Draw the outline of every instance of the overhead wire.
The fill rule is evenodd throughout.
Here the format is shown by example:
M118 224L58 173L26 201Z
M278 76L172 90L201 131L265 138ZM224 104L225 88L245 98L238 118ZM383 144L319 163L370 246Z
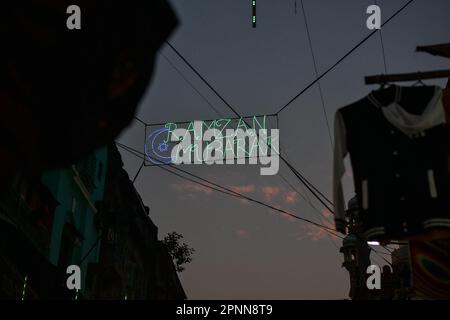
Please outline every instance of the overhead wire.
M307 204L311 207L313 212L316 214L319 219L320 222L325 225L328 223L328 224L332 224L332 221L330 222L327 216L316 207L312 202L307 193L303 194L303 192L301 192L288 181L283 175L279 174L278 175L285 183L287 185L303 199L305 200ZM327 234L329 240L335 248L339 251L339 247L336 243L336 238L333 237L329 234ZM287 153L286 152L286 157L288 157ZM280 146L282 148L281 143Z
M279 172L278 176L283 180L286 185L290 187L292 191L296 192L301 198L305 200L308 205L313 209L313 212L315 212L321 220L322 224L323 223L325 222L321 219L325 219L326 222L330 223L328 216L327 216L320 211L314 204L308 195L303 189L301 193L291 182L290 182L282 175ZM289 161L288 155L286 152L286 156ZM282 148L281 144L280 142L280 147Z
M211 186L217 187L213 190L220 189L220 192L222 192L239 198L244 199L250 202L256 203L266 207L270 209L287 215L291 217L308 223L332 233L336 237L342 238L342 236L336 234L334 229L320 224L308 219L303 218L285 210L278 208L264 202L247 196L241 193L235 191L229 188L225 187L206 179L179 168L170 164L158 166L157 167L165 171L174 172L168 169L169 167L183 173L202 181L207 183L207 184L194 180L196 183L205 187L212 189ZM125 150L142 159L149 156L142 153L141 152L116 141L117 146L118 146Z
M330 200L326 197L313 185L302 176L288 161L284 161L285 163L288 167L294 174L303 184L316 198L322 205L334 215L334 211L325 201L329 202L332 206L333 205ZM282 157L280 154L280 159L282 159ZM322 195L323 199L320 197Z
M182 53L173 46L170 42L166 42L167 44L182 61L203 81L217 96L234 114L240 118L246 118L241 116L233 106L217 91L201 73L186 59ZM301 177L300 180L315 197L322 203L325 201L320 198L321 197L326 201L332 205L332 202L326 197L303 176L296 168L294 173L297 177ZM292 171L294 169L292 165L287 163L287 161L280 151L279 157L284 163L288 164L288 168ZM325 204L328 210L333 211L330 207ZM316 191L318 194L317 196Z
M167 56L162 53L161 54L163 57L172 68L188 83L192 89L198 93L207 103L219 116L223 117L219 111L209 102L179 69L175 65ZM309 198L307 198L287 181L287 180L280 172L279 174L280 178L295 192L299 195L310 205L313 210L317 215L322 223L323 223L322 213L313 205ZM184 57L183 61L187 62L189 66L193 69L193 67ZM200 76L199 72L196 72L196 75L202 78L206 81L207 80ZM137 176L140 172L142 165L134 179L135 180ZM180 55L182 54L178 52ZM335 246L334 242L333 243Z
M166 61L171 67L172 69L176 71L181 78L202 98L208 105L211 108L221 117L223 118L224 117L220 112L196 87L181 71L180 69L176 67L174 63L163 53L161 52L160 54Z
M312 209L312 210L317 216L318 217L321 224L326 225L326 223L330 223L329 221L324 215L311 201L307 195L303 195L303 193L299 192L284 176L280 175L278 175L292 190L301 196ZM335 238L334 238L329 234L327 234L329 240L337 250L339 250L338 246L335 242Z
M277 113L278 114L287 108L294 101L316 83L321 80L324 76L330 72L338 65L375 34L379 30L375 30L363 39L340 59L333 65L318 77L280 109ZM189 68L210 88L229 109L239 117L242 117L220 93L207 81L205 77L201 75L191 63L168 41L166 43ZM324 205L324 200L333 205L331 201L326 197L297 170L280 154L280 159L287 164L289 168L300 180L315 197ZM383 26L390 22L394 18L410 5L415 0L410 0L400 8L389 18L381 25ZM330 212L334 213L334 211L326 205L325 206Z
M218 115L223 117L223 115L204 97L199 91L175 65L167 56L162 53L161 54L163 57L174 70L188 83L193 90L197 92ZM303 198L311 207L315 212L319 214L320 219L323 224L321 212L314 206L308 196L308 198L307 198L287 181L287 180L280 172L279 174L280 178L295 192ZM139 168L138 173L139 175L140 170ZM187 61L187 58L183 60ZM197 75L200 73L196 73ZM135 176L134 181L136 178ZM286 156L287 158L287 153Z
M307 91L323 78L334 69L348 57L360 47L374 35L380 30L374 30L360 41L325 71L321 75L311 82L303 89L278 110L277 113L279 113L283 111L287 108L303 94ZM403 11L410 5L415 1L413 0L409 0L402 6L381 25L382 28L391 21Z
M143 160L143 161L134 177L132 181L133 185L134 184L138 177L142 169L145 165L145 160Z
M148 124L141 119L136 116L134 116L134 119L139 122L145 126Z
M312 39L308 22L308 20L303 0L299 0L301 1L301 5L303 16L306 31L308 40L309 46L314 68L315 76L317 78L319 77L319 73L313 46ZM326 110L323 92L321 82L317 80L318 89L320 97L322 109L327 129L330 143L332 150L333 148L333 140L330 127L328 115Z
M276 113L277 115L288 107L299 97L310 88L317 83L319 84L319 91L321 95L322 105L330 139L332 144L331 132L323 98L323 93L320 86L320 80L335 68L369 39L380 30L376 30L369 34L334 64L318 77L318 74L317 63L316 63L310 34L303 2L302 0L302 8L311 51L313 58L314 67L316 72L316 79L313 81L295 96ZM332 205L332 202L325 196L296 169L280 154L280 158L296 176L302 183L330 212L334 214L334 211L324 202L326 201ZM173 45L167 42L168 46L178 55L183 62L191 68L194 72L219 98L233 113L242 118L242 117L223 97L217 90L212 87L209 83L189 62ZM383 27L410 5L415 0L410 0L401 7L388 19L382 24ZM382 47L384 67L387 69L384 46L382 35L380 34ZM247 199L247 200L259 203L258 200L251 200ZM294 217L304 220L299 217L294 215ZM147 124L145 122L141 121L143 124ZM247 197L241 194L245 199ZM284 181L288 181L283 177ZM272 209L276 209L274 206Z
M241 118L242 117L228 102L209 82L203 75L199 73L195 67L168 41L166 41L166 43L175 53L199 78L207 85L209 89L213 91L216 96L236 115Z
M180 178L224 194L246 200L266 207L274 211L279 212L288 216L315 226L323 230L328 234L341 239L345 239L341 235L337 234L334 229L305 218L303 218L285 210L278 208L259 200L250 197L226 187L220 185L209 180L172 165L168 164L166 165L157 167L167 172ZM150 157L135 149L116 141L116 145L137 157L141 158ZM191 177L195 178L204 182L197 181L191 178L187 177L168 169L169 167L185 174ZM378 251L372 248L370 249L381 258L391 265L391 263L382 257ZM336 244L332 242L335 247L337 248Z
M296 169L289 163L280 152L278 155L288 167L294 174L304 185L318 200L320 202L334 215L334 211L330 208L330 206L325 203L325 201L329 203L333 207L333 203L316 187L307 179Z
M383 60L384 71L386 75L388 72L387 65L387 61L386 56L384 43L383 34L382 30L380 28L379 32L380 38L381 49ZM376 0L374 1L375 5L378 5L378 1Z

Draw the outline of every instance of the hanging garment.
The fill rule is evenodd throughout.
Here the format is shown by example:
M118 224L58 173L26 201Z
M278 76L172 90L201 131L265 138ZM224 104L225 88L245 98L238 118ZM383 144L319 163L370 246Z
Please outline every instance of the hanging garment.
M442 97L442 90L438 87L425 87L405 88L394 86L388 89L372 93L366 97L337 111L335 118L335 143L333 189L336 217L336 229L342 232L345 221L345 207L341 180L345 171L343 160L349 152L353 173L354 183L363 229L368 240L378 240L397 239L420 234L436 228L450 228L450 184L448 172L448 135L445 125L446 121Z

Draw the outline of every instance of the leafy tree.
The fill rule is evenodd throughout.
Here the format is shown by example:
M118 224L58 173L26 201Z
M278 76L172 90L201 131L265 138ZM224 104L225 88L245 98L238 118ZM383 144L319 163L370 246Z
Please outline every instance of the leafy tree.
M176 232L171 232L165 237L163 241L165 244L175 264L177 272L181 272L185 270L184 265L192 261L192 256L195 251L194 249L190 247L185 243L180 243L180 241L184 237Z

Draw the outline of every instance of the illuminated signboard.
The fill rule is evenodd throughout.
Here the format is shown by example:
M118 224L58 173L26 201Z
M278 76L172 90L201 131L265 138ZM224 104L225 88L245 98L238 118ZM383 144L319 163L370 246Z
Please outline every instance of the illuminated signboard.
M242 118L229 118L184 122L170 122L159 124L147 125L145 131L145 142L144 149L146 156L145 165L178 164L198 164L203 163L212 164L207 154L212 154L216 163L222 160L229 162L231 159L238 160L241 164L243 159L250 159L248 163L252 163L252 159L264 154L269 155L279 152L279 134L277 129L278 120L276 115L262 115Z

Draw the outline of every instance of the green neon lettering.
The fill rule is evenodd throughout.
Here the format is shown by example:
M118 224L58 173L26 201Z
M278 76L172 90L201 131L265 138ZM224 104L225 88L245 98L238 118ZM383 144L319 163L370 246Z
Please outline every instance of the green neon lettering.
M202 128L206 128L206 130L210 129L215 127L216 123L216 120L212 120L214 121L211 121L209 125L204 121L202 121Z
M237 129L241 128L242 127L243 127L245 131L246 130L248 129L246 123L243 118L240 118L238 122Z
M186 130L187 130L185 134L185 138L187 134L191 132L193 133L194 140L198 140L200 138L196 135L195 128L195 124L194 126L195 121L191 121L193 122L190 122Z
M254 128L256 132L258 130L261 129L266 129L266 121L267 117L265 114L262 121L263 122L262 126L261 124L258 120L256 116L253 117L253 130ZM257 125L260 128L258 129L257 130Z
M231 158L235 158L234 143L233 143L234 141L230 139L226 139L226 143L225 147L224 154L226 158L229 158L228 155L228 151L232 151L229 153L232 154L232 157L229 157Z
M218 130L221 126L220 127L220 123L225 122L225 125L223 125L221 130L220 131L220 135L224 138L225 138L227 137L222 135L224 134L222 134L225 129L226 129L228 125L231 121L231 119L220 119L216 121L216 126Z
M175 123L166 123L164 127L168 129L167 135L165 141L164 139L164 143L167 143L171 141L171 137L174 133L172 132L177 129L177 124ZM177 140L179 140L179 137L175 135L174 135Z

